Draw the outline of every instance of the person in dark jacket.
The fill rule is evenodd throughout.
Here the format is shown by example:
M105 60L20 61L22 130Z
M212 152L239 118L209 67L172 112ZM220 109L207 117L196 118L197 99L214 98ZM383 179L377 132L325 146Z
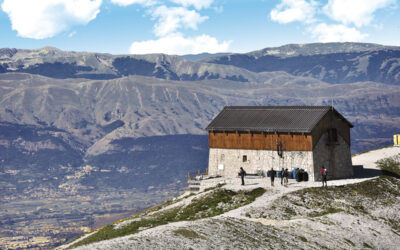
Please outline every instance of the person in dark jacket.
M240 170L239 175L241 178L242 184L240 185L245 185L244 180L244 176L246 175L246 171L242 168L244 167L240 167Z
M283 185L284 175L284 169L283 167L280 173L281 183L281 185Z
M270 176L271 180L271 186L274 186L274 181L276 173L277 172L273 170L275 169L271 168L270 172L271 174Z
M287 167L284 171L284 175L283 173L284 177L284 186L287 187L288 185L288 179L289 173Z

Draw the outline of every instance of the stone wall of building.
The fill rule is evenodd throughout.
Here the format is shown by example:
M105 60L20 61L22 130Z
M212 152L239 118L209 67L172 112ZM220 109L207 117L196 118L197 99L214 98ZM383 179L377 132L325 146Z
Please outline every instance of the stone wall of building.
M322 166L328 169L328 179L336 179L352 177L353 175L352 159L351 156L350 147L344 139L339 135L336 143L330 144L328 142L328 133L323 134L313 150L314 166L314 176L315 180L320 181L321 179L320 173Z
M272 166L275 170L279 170L283 167L289 169L289 171L295 168L302 168L309 173L309 180L313 182L313 158L312 151L284 151L281 158L276 151L264 150L227 149L210 148L209 155L209 175L218 174L225 177L237 177L240 167L243 167L247 173L257 173L257 171L265 171L270 170ZM246 157L246 161L242 161L244 156Z

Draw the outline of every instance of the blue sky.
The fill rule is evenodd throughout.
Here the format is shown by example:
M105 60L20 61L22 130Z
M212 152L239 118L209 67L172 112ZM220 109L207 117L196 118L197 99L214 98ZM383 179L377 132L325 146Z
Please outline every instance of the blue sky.
M0 47L35 49L47 46L52 46L65 50L99 52L118 54L134 54L154 53L183 54L209 52L245 52L292 43L331 42L368 42L389 45L400 45L400 21L399 0L242 0L121 0L0 0Z

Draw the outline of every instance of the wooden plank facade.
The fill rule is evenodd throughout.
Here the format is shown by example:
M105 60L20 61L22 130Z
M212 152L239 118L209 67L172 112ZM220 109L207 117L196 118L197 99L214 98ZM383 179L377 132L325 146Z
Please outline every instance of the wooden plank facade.
M239 149L264 150L277 150L277 140L282 146L281 150L288 151L312 151L312 136L309 134L293 134L285 133L287 134L277 133L261 133L225 132L209 131L209 147L212 148Z
M348 145L351 145L350 134L350 128L351 128L346 121L340 118L336 113L332 112L328 112L319 122L313 129L311 133L312 137L313 145L313 149L321 137L327 130L331 128L335 128L338 134L339 135L345 140Z

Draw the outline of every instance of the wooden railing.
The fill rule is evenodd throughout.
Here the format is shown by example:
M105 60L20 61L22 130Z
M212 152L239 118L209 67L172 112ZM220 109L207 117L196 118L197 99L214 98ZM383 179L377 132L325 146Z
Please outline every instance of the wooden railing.
M196 180L196 177L199 176L208 176L208 169L207 167L205 173L201 173L200 169L196 174L191 174L189 171L188 174L188 181L192 180Z

